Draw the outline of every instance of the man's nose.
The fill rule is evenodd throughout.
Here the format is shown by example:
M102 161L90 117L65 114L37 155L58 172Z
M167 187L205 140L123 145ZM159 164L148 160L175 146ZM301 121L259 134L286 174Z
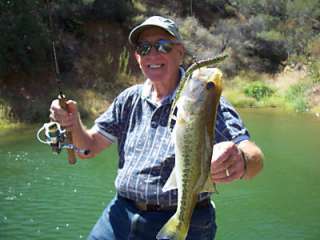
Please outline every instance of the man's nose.
M148 55L155 56L153 55L158 55L159 53L159 51L154 47L156 46L152 46Z

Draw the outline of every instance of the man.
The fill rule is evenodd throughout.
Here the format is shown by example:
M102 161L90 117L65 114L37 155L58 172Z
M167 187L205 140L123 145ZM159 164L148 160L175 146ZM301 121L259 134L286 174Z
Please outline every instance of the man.
M69 114L60 108L57 100L53 101L51 108L51 118L59 122L65 127L72 130L74 144L83 149L90 149L89 156L79 155L83 158L91 158L115 142L118 144L119 162L119 167L115 185L117 193L115 197L107 207L89 235L88 239L154 239L160 229L175 211L177 203L177 190L162 192L162 188L174 166L174 146L170 140L171 134L168 124L168 118L173 97L179 81L185 72L181 67L185 51L177 26L172 20L154 15L132 30L129 36L129 43L135 47L135 57L144 75L147 79L144 84L136 85L124 90L114 101L107 111L100 116L90 130L85 129L79 116L76 102L68 101ZM262 153L258 147L249 140L249 134L243 125L238 115L225 99L221 98L217 116L216 136L211 165L211 173L212 181L219 183L226 183L241 179L249 179L255 176L262 168ZM214 206L210 202L210 193L202 193L194 210L187 239L213 240L216 231L215 214Z

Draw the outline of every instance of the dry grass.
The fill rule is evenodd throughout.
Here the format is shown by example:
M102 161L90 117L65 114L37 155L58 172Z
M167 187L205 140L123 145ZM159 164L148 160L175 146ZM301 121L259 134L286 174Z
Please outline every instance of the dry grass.
M311 111L316 113L320 113L320 84L317 84L310 89L307 94L308 98L308 102L310 103Z
M272 81L275 88L282 93L283 93L288 90L289 87L295 84L297 84L301 82L306 78L308 74L306 70L307 69L304 69L296 70L289 67L288 68L286 67L283 71L273 76L269 76L271 77L269 79Z
M81 109L85 109L87 113L89 118L95 118L105 111L106 109L111 103L110 101L106 100L104 96L92 90L80 90L76 92L80 99L79 105L81 106Z

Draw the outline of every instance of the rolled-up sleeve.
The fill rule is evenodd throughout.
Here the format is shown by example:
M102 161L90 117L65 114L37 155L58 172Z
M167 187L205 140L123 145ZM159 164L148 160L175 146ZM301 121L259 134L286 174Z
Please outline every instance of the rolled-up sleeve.
M245 127L243 122L240 116L231 104L223 97L221 97L220 102L218 109L216 124L215 133L216 131L216 143L224 141L232 141L238 144L242 141L250 139L250 135L248 131Z

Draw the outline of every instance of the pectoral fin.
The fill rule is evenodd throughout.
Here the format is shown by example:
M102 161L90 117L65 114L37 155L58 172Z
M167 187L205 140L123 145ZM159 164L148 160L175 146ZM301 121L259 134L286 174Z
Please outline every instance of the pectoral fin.
M172 170L170 175L163 188L162 189L163 193L164 192L172 190L177 189L176 172L174 167L173 170Z
M216 192L215 184L213 183L210 174L201 191L202 192Z

